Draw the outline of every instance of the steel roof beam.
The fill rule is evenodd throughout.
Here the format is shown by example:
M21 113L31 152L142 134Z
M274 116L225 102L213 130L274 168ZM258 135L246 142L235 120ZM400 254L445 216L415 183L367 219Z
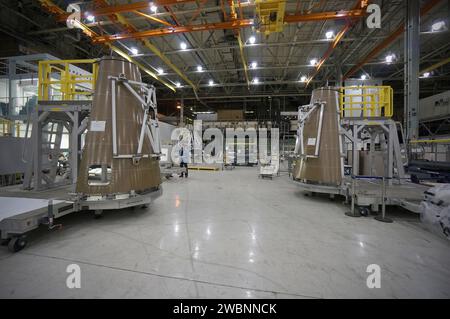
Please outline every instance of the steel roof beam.
M337 46L345 35L350 29L353 25L357 17L352 18L354 19L348 19L345 25L341 30L336 36L334 40L329 46L323 57L320 59L312 76L309 77L306 84L308 86L312 79L318 74L320 70L323 65L331 55ZM362 0L358 0L354 6L353 10L359 10L365 12L364 8L368 5L368 1Z
M355 66L352 68L344 75L343 80L345 80L352 76L368 62L379 54L388 47L404 33L405 29L405 22L402 22L396 29L396 30L389 35L386 39L379 44L368 54ZM420 11L420 16L424 16L433 8L443 0L430 0Z

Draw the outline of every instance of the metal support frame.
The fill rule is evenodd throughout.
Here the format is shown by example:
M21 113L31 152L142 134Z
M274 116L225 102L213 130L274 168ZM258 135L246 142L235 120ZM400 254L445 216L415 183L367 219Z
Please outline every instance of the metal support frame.
M27 167L24 178L23 189L29 189L42 190L70 184L76 184L78 173L78 167L81 148L80 137L86 129L86 120L91 108L91 101L40 101L37 106L36 111L33 115L33 128L30 140L25 146L30 150L27 155ZM58 155L66 150L69 154L68 162L70 166L69 172L59 179L56 174L58 162ZM64 127L69 131L69 149L61 149L61 142ZM43 129L51 124L51 129L47 131ZM53 135L56 135L53 142Z
M385 176L388 180L390 186L394 177L394 166L397 170L397 178L401 184L405 181L405 175L404 164L402 159L401 148L397 131L397 123L391 119L367 120L344 119L340 122L347 126L349 130L342 130L341 134L350 141L352 148L352 158L353 174L358 176L359 168L358 143L362 141L359 134L365 129L367 129L370 135L371 152L373 152L374 143L377 136L379 137L380 143L384 140L387 155L385 169L386 169Z
M142 158L157 157L159 158L161 152L160 148L159 125L157 117L157 110L156 91L154 86L146 83L128 80L122 75L118 77L110 76L112 92L112 101L111 105L112 111L112 125L113 155L114 158L129 158L138 161ZM144 112L144 116L138 142L138 147L135 154L119 154L117 144L117 102L116 97L118 85L122 85L139 101ZM153 154L142 154L143 145L145 136L148 137Z
M406 11L407 22L405 40L405 86L404 90L405 94L405 119L406 135L408 141L417 139L419 130L418 117L419 91L419 75L420 53L420 1L416 0L407 0Z
M298 113L298 120L299 126L298 131L299 143L298 145L300 149L298 150L296 146L295 154L299 151L300 157L312 158L316 158L319 156L320 142L323 123L323 115L325 103L323 102L317 102L313 104L305 105L300 107ZM305 154L304 143L303 139L304 139L303 131L305 122L317 108L319 108L320 106L319 121L315 149L314 155L309 155Z

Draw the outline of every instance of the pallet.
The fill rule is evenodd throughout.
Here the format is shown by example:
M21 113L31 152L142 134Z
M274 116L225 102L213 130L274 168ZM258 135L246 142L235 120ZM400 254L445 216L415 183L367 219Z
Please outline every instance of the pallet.
M220 169L220 167L214 166L188 166L188 169L191 170L196 170L213 171L219 171Z

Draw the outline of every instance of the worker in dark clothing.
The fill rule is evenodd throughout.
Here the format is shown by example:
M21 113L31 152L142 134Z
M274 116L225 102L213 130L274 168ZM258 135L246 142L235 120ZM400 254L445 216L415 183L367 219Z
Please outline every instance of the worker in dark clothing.
M180 177L183 177L188 178L188 169L189 155L189 151L187 147L188 146L180 145L179 155L180 157L180 167L185 167L185 171L183 171L180 175Z

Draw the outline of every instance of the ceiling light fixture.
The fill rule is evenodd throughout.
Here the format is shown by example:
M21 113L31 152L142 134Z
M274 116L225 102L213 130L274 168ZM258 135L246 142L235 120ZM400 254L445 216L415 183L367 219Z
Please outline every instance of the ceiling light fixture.
M209 80L209 86L213 86L214 85L214 81L213 80Z
M386 63L390 64L391 63L395 60L396 57L395 54L389 54L391 55L387 55L385 59Z
M315 59L311 59L310 61L310 65L312 66L316 66L317 62L317 59L313 58Z
M134 47L130 49L130 50L133 55L137 55L139 52L137 48Z
M197 65L197 70L198 72L202 72L203 71L203 67L199 65L198 67Z
M259 64L255 61L251 63L251 67L252 69L256 69L258 65Z
M334 32L332 31L327 31L325 35L327 39L332 39L334 36Z
M184 42L181 42L180 46L181 50L186 50L187 46L188 45Z
M95 20L95 16L94 16L91 14L90 13L86 13L86 19L90 22L94 22Z
M157 71L159 75L163 75L164 74L164 70L162 68L158 68Z
M249 43L251 44L255 44L256 40L256 37L255 36L251 36L249 39Z
M157 7L152 1L150 4L150 10L154 13L158 12L157 11Z
M433 32L441 31L441 30L445 28L446 24L444 21L436 21L438 22L433 23L431 28Z

